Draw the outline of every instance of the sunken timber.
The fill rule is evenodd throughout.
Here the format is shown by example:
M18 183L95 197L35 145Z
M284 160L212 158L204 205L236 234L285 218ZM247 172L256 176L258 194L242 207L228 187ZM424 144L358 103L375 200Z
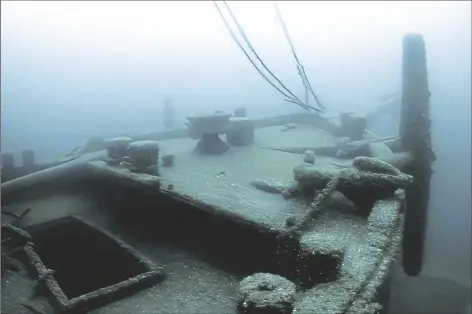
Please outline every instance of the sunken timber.
M2 189L2 313L371 313L386 312L391 268L403 243L403 267L408 274L417 275L421 267L422 247L432 163L434 159L430 141L429 98L424 41L420 35L410 34L403 38L403 77L400 135L381 139L366 129L366 118L345 114L335 123L316 114L302 113L254 121L240 108L232 114L222 113L189 117L188 129L134 137L92 142L59 161L29 174L12 175L4 158Z

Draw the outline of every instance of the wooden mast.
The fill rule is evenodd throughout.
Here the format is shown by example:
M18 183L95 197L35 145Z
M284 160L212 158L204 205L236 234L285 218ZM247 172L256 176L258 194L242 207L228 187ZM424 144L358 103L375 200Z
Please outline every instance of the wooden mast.
M422 36L418 34L406 34L403 39L402 97L400 129L400 135L403 148L411 153L414 160L402 170L414 177L414 183L406 188L406 203L405 224L403 244L403 268L408 275L415 276L420 273L423 262L423 252L430 188L430 181L432 173L432 164L435 159L431 146L431 141L429 103L430 94L428 84L425 43Z

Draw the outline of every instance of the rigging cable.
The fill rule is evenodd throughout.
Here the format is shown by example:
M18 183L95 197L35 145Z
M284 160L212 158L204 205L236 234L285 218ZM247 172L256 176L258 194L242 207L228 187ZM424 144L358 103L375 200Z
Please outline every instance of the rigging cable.
M264 67L269 73L282 87L286 92L283 91L278 87L271 81L267 77L255 63L249 55L237 38L234 32L231 28L228 22L225 18L221 10L215 0L213 2L227 29L231 36L238 46L243 52L251 63L266 81L270 84L283 95L287 98L286 101L296 104L307 110L313 110L320 111L319 109L315 108L304 103L293 94L267 67L255 51L250 43L247 38L245 34L234 15L231 11L228 5L224 2L233 19L238 27L241 35L245 40L251 50ZM290 96L286 94L290 94Z
M289 100L295 100L301 103L304 103L296 96L285 86L281 80L277 78L273 72L268 68L264 62L259 56L258 54L253 47L248 38L244 30L228 5L226 1L223 1L223 2L227 9L236 26L237 27L240 34L246 43L249 49L252 51L256 58L261 64L264 68L282 87L283 88L292 96ZM314 109L316 108L312 108L310 109Z
M321 108L324 112L325 108L315 94L311 85L309 81L303 66L300 61L297 55L293 44L287 28L280 11L276 2L272 2L277 15L278 20L279 20L285 36L291 48L294 58L297 63L297 67L298 71L306 90L306 93L310 92L320 108Z

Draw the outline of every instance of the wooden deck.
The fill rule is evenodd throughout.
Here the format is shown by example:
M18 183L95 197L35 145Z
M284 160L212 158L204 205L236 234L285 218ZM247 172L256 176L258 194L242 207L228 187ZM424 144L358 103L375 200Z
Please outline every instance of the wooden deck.
M146 189L151 193L164 193L181 200L193 202L200 208L211 208L215 214L225 215L278 233L286 230L285 221L290 215L304 213L307 200L285 199L279 194L266 193L255 188L250 184L254 179L287 185L293 181L293 168L303 162L300 155L265 149L265 145L272 146L289 141L294 146L325 146L336 139L320 129L305 125L293 130L281 131L281 126L273 126L256 130L256 145L245 147L233 147L225 154L218 156L203 156L193 153L195 141L187 138L161 141L161 154L175 154L174 167L160 167L160 177L133 173L126 169L108 166L102 159L106 156L104 151L84 155L70 162L2 184L2 192L8 201L9 195L21 194L45 183L63 180L70 183L88 178L106 178L123 185L139 189ZM361 218L351 213L328 212L315 222L312 231L305 234L302 239L304 249L315 252L326 249L346 252L341 268L341 278L330 284L322 284L306 291L297 303L297 308L302 312L312 309L328 308L336 313L356 305L355 299L371 299L368 288L370 282L377 282L378 286L386 274L385 268L391 260L401 238L402 220L399 214L400 199L392 199L379 204L378 208L369 219ZM109 313L119 309L131 310L138 303L148 304L144 308L158 310L149 305L148 297L138 295L96 310L94 313ZM339 169L331 164L333 159L319 156L316 161L318 167ZM36 209L29 224L54 218L41 213ZM103 222L103 214L88 212L85 216ZM10 205L18 212L23 207L12 201ZM333 291L343 294L327 302ZM152 248L146 247L147 255L152 254ZM391 221L387 222L381 217L391 217ZM56 209L54 216L59 216ZM343 163L350 164L349 159ZM34 207L34 199L30 205Z

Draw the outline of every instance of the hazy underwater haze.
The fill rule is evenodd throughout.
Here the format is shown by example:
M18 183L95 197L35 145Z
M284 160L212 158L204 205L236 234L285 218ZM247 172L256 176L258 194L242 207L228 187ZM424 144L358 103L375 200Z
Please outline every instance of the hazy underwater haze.
M25 149L36 150L39 160L49 160L67 153L93 136L107 136L143 134L164 129L162 110L166 99L172 99L180 126L184 124L186 114L209 110L231 110L244 105L251 117L266 117L302 110L286 101L258 74L232 40L211 1L120 1L1 1L1 151L17 153ZM470 288L471 278L471 1L368 1L364 2L350 1L281 1L280 6L299 56L315 90L331 115L346 110L365 114L379 106L379 99L388 94L400 94L401 82L402 36L410 31L424 35L427 53L431 104L433 147L438 158L434 165L425 256L424 274L434 277L446 278ZM292 55L270 2L246 1L230 1L230 5L246 30L253 45L270 68L300 96L304 93Z

